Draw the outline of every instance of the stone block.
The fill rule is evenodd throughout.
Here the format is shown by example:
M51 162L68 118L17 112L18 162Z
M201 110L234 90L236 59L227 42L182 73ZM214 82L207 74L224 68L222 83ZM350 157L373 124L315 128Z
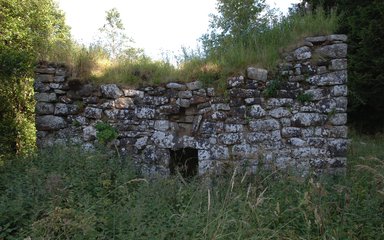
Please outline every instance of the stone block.
M135 110L135 114L137 118L142 119L152 119L154 118L156 113L156 109L155 109L151 107L137 107Z
M297 49L293 52L293 55L296 60L303 60L310 59L312 55L311 50L309 47L305 46L301 47Z
M265 82L267 81L268 73L269 72L265 69L258 68L252 67L248 67L247 70L247 78L252 80L256 80L260 81Z
M348 87L345 85L336 85L331 88L331 96L336 97L342 96L346 97L348 92Z
M302 127L316 126L320 126L324 124L326 122L327 118L327 116L323 114L315 113L298 113L294 115L291 120L292 120L293 126Z
M178 97L181 98L185 98L187 99L192 98L192 91L179 91L178 93Z
M118 88L116 84L105 84L107 85L102 85L100 86L101 92L105 98L116 99L124 95L124 93Z
M347 68L347 59L332 59L331 61L331 65L330 65L329 69L334 71L341 70L346 70Z
M83 129L83 137L84 141L91 141L96 139L97 134L97 130L92 126L88 126Z
M57 100L57 95L54 93L36 93L35 96L36 101L39 102L56 102Z
M269 111L268 113L271 117L276 118L290 117L292 115L291 110L290 112L287 108L281 107L274 109Z
M56 115L65 116L69 114L69 112L67 104L61 103L57 103L55 106L54 115Z
M250 107L249 114L250 116L254 118L261 118L265 116L266 115L266 111L259 105L253 105Z
M114 101L114 104L117 109L134 109L135 105L132 99L133 98L125 97L121 97L123 98L119 98Z
M67 124L63 117L56 116L50 115L46 115L44 116L40 116L36 117L36 129L42 131L49 131L58 130L67 127Z
M166 86L167 88L172 89L179 90L184 91L182 90L187 90L187 86L183 84L176 83L170 82L172 83L168 83Z
M311 84L319 86L324 86L337 85L346 84L347 82L347 71L343 70L341 71L337 71L324 74L320 75L316 75L308 78L309 79L305 80Z
M232 77L227 80L228 86L231 88L235 87L239 87L243 85L244 85L244 77L242 76L238 76L240 77Z
M257 120L251 121L249 122L249 126L252 131L265 131L278 130L280 127L280 125L278 121L274 119L269 119L265 120Z
M54 113L54 105L50 103L41 102L37 102L35 107L35 111L37 115L50 115Z
M347 54L347 44L343 43L339 43L337 44L327 45L319 48L315 50L317 54L318 54L321 56L331 58L346 58Z
M102 109L91 107L86 107L84 111L84 116L91 119L101 119L102 113Z
M197 90L203 87L202 83L199 81L196 81L187 83L186 84L187 89L193 91L193 90Z
M226 145L230 145L237 144L241 143L243 134L239 133L222 133L224 134L220 134L218 137L220 143Z
M302 135L301 129L296 127L284 127L286 128L282 128L281 133L282 137L287 138L301 137Z

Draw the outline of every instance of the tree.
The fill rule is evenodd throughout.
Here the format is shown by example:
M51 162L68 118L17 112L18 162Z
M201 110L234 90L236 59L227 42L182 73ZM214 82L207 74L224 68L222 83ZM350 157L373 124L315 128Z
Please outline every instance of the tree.
M361 131L373 133L384 130L384 75L382 71L384 67L384 55L379 53L384 52L384 2L381 0L340 0L336 1L326 0L307 0L306 2L311 4L313 9L320 6L328 10L336 7L341 19L338 32L348 34L348 63L349 107L349 120L354 127Z
M263 31L270 26L271 21L275 16L273 12L269 10L264 0L218 0L217 7L218 15L211 15L210 25L208 33L203 35L201 39L204 50L208 55L220 48L225 48L224 46L233 42L242 42L246 43L246 39L252 34L259 33Z
M0 100L2 104L0 111L0 153L6 153L25 152L31 149L35 145L33 84L34 68L38 60L57 60L59 55L64 56L68 51L71 41L69 32L69 28L65 25L64 16L52 0L0 0Z
M135 59L143 51L129 46L134 43L133 39L126 35L124 26L120 17L120 14L116 8L114 8L106 12L106 19L105 17L106 23L99 30L101 34L100 42L103 47L109 54L111 59L124 58L130 58Z

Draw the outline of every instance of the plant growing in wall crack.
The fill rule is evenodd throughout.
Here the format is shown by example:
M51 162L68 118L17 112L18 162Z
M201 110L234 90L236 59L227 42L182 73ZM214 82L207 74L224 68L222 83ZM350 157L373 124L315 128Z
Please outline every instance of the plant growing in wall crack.
M310 93L301 93L297 96L297 100L302 103L306 103L312 101L313 99L313 95Z
M107 144L111 142L117 138L118 134L116 129L109 124L108 123L100 122L96 124L95 129L96 127L97 132L96 136L99 142L103 144Z

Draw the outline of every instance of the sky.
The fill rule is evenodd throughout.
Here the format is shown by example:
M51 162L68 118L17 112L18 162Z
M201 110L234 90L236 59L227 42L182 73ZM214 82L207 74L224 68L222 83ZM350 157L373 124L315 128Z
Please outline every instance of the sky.
M105 12L113 8L117 8L120 13L127 35L135 41L134 47L143 48L146 54L155 59L160 60L166 53L170 56L177 55L183 47L195 49L198 43L198 38L207 32L209 23L209 14L216 13L216 0L57 0L60 9L64 11L67 23L71 28L71 32L74 39L80 43L88 44L94 42L97 38L98 30L105 22ZM300 2L300 0L267 0L266 2L273 7L280 8L284 13L292 3Z

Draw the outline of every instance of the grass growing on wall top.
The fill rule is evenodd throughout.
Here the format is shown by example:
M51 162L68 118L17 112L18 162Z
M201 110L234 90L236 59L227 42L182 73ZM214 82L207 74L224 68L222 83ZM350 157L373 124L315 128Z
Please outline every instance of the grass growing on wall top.
M29 236L33 239L227 239L383 239L384 233L384 137L352 136L348 157L346 176L324 176L319 179L310 176L304 179L278 171L261 170L254 176L246 175L240 170L208 182L197 178L186 184L178 178L158 179L143 179L132 170L129 159L122 159L100 152L86 153L77 148L56 148L43 151L34 156L6 161L0 169L0 238L9 239L21 239Z
M314 12L303 14L295 14L284 18L273 26L261 33L252 34L246 39L242 41L229 42L228 44L220 48L213 54L208 55L201 50L196 52L188 53L188 51L183 51L184 55L180 57L179 65L175 67L167 61L154 61L144 55L141 55L134 59L119 58L112 61L107 59L105 54L98 47L78 48L72 61L78 77L87 79L88 78L100 83L110 82L127 84L133 86L157 84L172 81L178 81L183 82L195 80L201 80L213 86L224 85L217 80L225 80L228 76L242 74L248 66L256 66L268 69L273 71L281 58L281 53L285 50L289 49L306 36L325 35L335 32L337 25L337 17L333 13L326 15L324 11L320 9Z

